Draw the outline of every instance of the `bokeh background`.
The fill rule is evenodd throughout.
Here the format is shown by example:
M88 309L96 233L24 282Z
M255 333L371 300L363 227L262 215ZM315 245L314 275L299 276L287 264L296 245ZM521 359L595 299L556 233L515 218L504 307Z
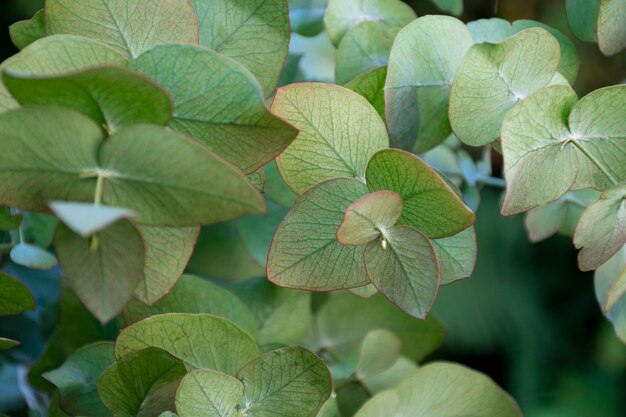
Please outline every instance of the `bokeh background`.
M479 248L478 264L472 279L441 289L434 311L447 325L449 332L444 348L436 353L433 359L457 361L487 373L519 401L527 417L626 417L626 347L618 341L610 325L602 315L594 295L592 274L579 272L576 267L576 253L569 237L556 236L539 244L530 244L526 238L522 216L504 218L499 215L501 190L483 187L477 225ZM579 42L572 34L567 23L564 0L465 0L464 21L497 16L508 20L533 19L551 25L570 37L576 44L582 64L578 80L574 87L581 96L595 89L626 81L626 50L612 58L603 57L596 45ZM28 390L13 383L16 373L23 372L8 365L17 361L28 365L41 353L45 340L39 335L46 333L29 325L27 319L14 318L0 322L0 330L6 334L19 332L27 343L22 350L0 355L0 412L9 412L11 416L27 415ZM7 26L15 21L28 18L42 6L43 0L0 0L0 61L17 52L10 42ZM421 15L439 12L426 0L405 0ZM39 289L53 298L57 290L52 279L49 287Z

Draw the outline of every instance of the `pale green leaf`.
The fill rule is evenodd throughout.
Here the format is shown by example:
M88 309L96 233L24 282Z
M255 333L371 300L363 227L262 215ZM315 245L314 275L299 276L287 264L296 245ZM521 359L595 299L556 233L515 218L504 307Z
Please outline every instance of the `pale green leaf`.
M358 24L349 31L343 38L338 46L336 72L336 80L338 84L344 84L352 80L359 75L371 70L386 66L395 36L397 35L399 28L387 26L378 22L366 20Z
M605 55L615 55L626 47L626 26L624 23L626 20L626 0L600 0L600 5L597 24L597 36L600 49Z
M215 152L247 173L254 172L283 151L293 140L298 133L294 128L272 115L266 108L260 86L251 74L241 65L233 60L208 49L191 45L164 45L150 50L131 62L131 66L164 86L173 98L175 107L171 126L178 131L197 138Z
M141 236L135 227L126 220L122 220L101 231L91 239L82 237L63 225L59 226L55 234L54 243L60 263L68 283L90 312L104 324L118 315L132 296L134 289L143 276L145 249Z
M46 36L46 24L44 10L40 10L30 19L16 22L9 26L9 32L12 42L18 49L22 49L34 42Z
M502 141L507 189L502 211L506 215L519 213L556 200L572 189L592 188L606 189L612 182L626 178L626 166L623 162L626 157L626 104L626 86L615 86L596 90L576 103L576 96L569 86L554 86L540 90L518 104L505 117L502 128Z
M360 378L360 380L372 395L395 387L404 380L411 376L418 368L415 362L412 361L403 356L401 356L394 362L392 366L377 374L369 376L368 378Z
M269 280L280 286L312 290L329 290L344 289L366 285L368 281L363 264L363 247L342 245L336 241L336 231L341 223L345 210L355 201L367 194L367 186L358 180L344 178L326 181L306 192L293 206L277 230L269 253L267 265L267 275Z
M122 126L140 123L147 123L159 125L165 125L169 122L172 111L172 103L167 93L157 85L140 74L126 68L110 67L99 67L52 77L43 77L13 70L9 67L3 72L3 81L6 87L21 105L40 105L65 107L84 114L105 127L108 132L116 131Z
M70 355L60 368L47 372L43 376L57 387L60 393L59 404L62 410L70 415L81 416L107 417L111 414L101 401L98 395L96 385L98 379L103 372L115 362L114 345L110 342L99 342L80 348Z
M505 115L515 104L549 83L556 73L560 60L560 48L557 40L548 32L541 28L530 28L497 44L484 43L475 45L469 50L459 66L450 95L450 122L456 136L465 143L474 146L483 146L500 138L500 126Z
M610 259L620 248L626 244L626 184L620 184L606 191L601 195L599 200L588 207L583 213L578 223L574 236L574 245L581 250L578 256L578 263L581 270L586 271L595 269Z
M46 0L46 9L47 27L50 34L70 34L84 36L108 43L129 57L135 57L151 47L162 43L198 43L198 21L190 3L185 0L167 0L139 2L132 7L125 0L86 0L79 2L72 0Z
M57 265L57 260L54 255L44 249L27 243L19 243L11 249L10 256L11 260L17 264L28 268L45 270L53 268Z
M29 289L20 281L0 271L0 315L9 315L18 314L35 308L35 300Z
M231 376L211 370L192 370L182 380L176 394L176 409L181 417L244 417L237 409L237 406L243 398L244 387L241 381Z
M330 38L335 46L338 46L343 37L348 33L348 31L359 23L365 21L375 21L380 22L391 27L401 28L408 24L417 17L415 13L411 7L399 0L329 0L328 7L325 14L324 19L325 26Z
M373 296L378 293L378 291L374 285L370 283L370 284L365 285L365 286L352 288L347 291L351 292L353 294L365 299L369 299Z
M386 118L392 145L404 149L411 149L418 154L435 147L446 139L451 133L450 123L448 119L448 103L450 91L456 70L466 52L473 44L472 36L464 24L458 19L447 16L424 16L402 29L396 38L389 59L387 81L385 87Z
M475 222L475 216L450 187L442 177L415 155L399 150L390 149L381 151L374 155L367 166L367 183L370 191L390 190L397 193L405 200L402 215L399 220L399 224L410 226L425 234L429 237L437 239L454 235L470 227Z
M510 22L504 19L498 18L491 18L487 19L480 19L473 21L467 23L467 28L471 33L474 40L477 44L488 42L489 43L498 43L514 35L515 33Z
M209 2L202 0L190 0L198 15L200 34L200 44L232 58L238 61L249 69L259 81L267 97L271 95L277 84L279 75L288 53L290 28L289 23L288 6L286 0L246 0L233 2L232 0L214 0Z
M53 213L67 226L74 232L85 238L90 236L95 233L104 229L122 219L135 216L132 212L124 208L107 206L99 206L88 203L61 202L57 201L48 204Z
M279 90L272 106L272 112L286 120L300 130L296 140L275 160L285 181L295 193L301 194L310 187L324 180L339 177L364 178L367 162L376 151L387 147L389 143L385 125L371 105L361 96L345 88L333 85L304 83L284 87Z
M612 323L619 338L626 344L626 295L625 291L626 281L626 246L624 246L607 262L596 270L595 275L595 284L596 296L604 313Z
M118 337L115 349L116 356L119 360L130 353L150 347L157 347L166 351L185 362L185 364L193 368L207 368L233 375L247 362L259 354L259 349L250 336L245 333L229 321L219 317L206 314L182 314L178 313L153 316L130 326L123 330Z
M330 396L332 389L332 382L330 374L324 362L318 357L309 351L301 347L288 347L267 353L249 363L238 372L237 378L241 380L244 386L244 397L238 407L243 415L253 417L273 416L288 417L311 417L315 415Z
M341 224L336 233L337 241L345 245L364 245L376 239L382 234L384 235L387 230L396 224L402 213L403 207L403 200L400 195L392 191L378 191L369 194L361 198L348 207L345 213Z
M601 0L566 0L566 8L570 27L576 36L583 41L593 42L597 41L598 19L599 9Z
M459 17L463 12L463 0L431 0L438 8L442 10L453 14Z
M345 87L363 96L376 110L382 119L384 120L385 116L385 105L384 88L387 75L387 66L369 71L357 77L345 85Z
M467 278L471 276L476 264L478 251L476 239L476 233L473 226L456 235L445 238L432 240L440 267L440 285L446 285L461 279Z
M338 407L338 403L334 392L322 407L316 417L342 417Z
M144 276L134 291L135 297L144 303L152 305L166 295L175 286L182 274L193 252L200 231L200 227L174 228L140 226L139 231L143 238L146 248L146 260L144 268Z
M5 350L7 350L19 345L21 343L20 342L13 340L5 338L0 337L0 351Z
M188 372L181 360L175 358L166 352L156 348L149 348L127 355L107 369L98 380L97 389L102 402L117 416L135 416L144 417L160 415L162 412L174 410L174 395L180 379Z
M356 376L361 380L367 380L390 368L399 358L402 350L402 340L392 332L382 329L377 329L370 332L366 335L361 345L358 366L357 364Z
M201 278L191 275L183 275L170 292L152 306L148 306L134 299L129 302L123 315L128 324L132 324L155 315L169 313L178 313L209 314L227 319L239 327L251 336L256 337L258 331L255 319L246 305L230 291Z
M405 226L394 226L383 231L381 240L371 242L367 247L364 254L365 265L369 279L383 295L408 314L414 317L424 319L432 307L439 285L440 277L439 266L433 245L429 239L415 229Z

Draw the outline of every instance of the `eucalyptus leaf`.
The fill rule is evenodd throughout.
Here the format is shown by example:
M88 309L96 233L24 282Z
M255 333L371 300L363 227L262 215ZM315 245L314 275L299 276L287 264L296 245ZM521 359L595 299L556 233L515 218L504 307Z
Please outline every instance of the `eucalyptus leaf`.
M192 370L182 380L176 394L176 409L181 417L243 417L243 415L236 408L243 398L244 387L241 381L231 376L216 371L203 369L204 370Z
M366 378L362 377L359 378L362 384L367 388L370 393L375 394L394 388L403 381L413 375L418 368L415 362L401 355L390 367L381 372L374 375L370 375Z
M415 13L411 7L399 0L329 0L327 9L324 18L324 23L329 36L335 46L339 45L341 41L348 31L359 23L365 21L377 21L391 27L401 28L408 24L417 17Z
M460 20L447 16L423 16L401 30L396 38L390 54L387 79L385 87L386 119L391 139L392 146L411 150L416 153L424 152L440 144L450 135L451 129L448 117L448 103L450 91L457 67L473 43L471 33Z
M609 260L622 246L626 245L626 183L611 188L603 193L598 201L589 206L583 213L578 223L574 236L574 245L581 250L578 257L578 263L581 270L586 271L595 269Z
M343 245L336 241L336 231L341 223L345 210L355 201L367 194L366 184L354 179L342 178L323 182L302 195L294 205L276 231L268 257L267 268L268 279L275 284L286 287L313 290L329 290L344 289L366 285L368 281L363 264L363 247Z
M255 171L281 153L296 138L297 130L271 114L266 108L261 88L250 72L233 60L208 49L191 45L163 45L151 49L131 62L131 67L143 73L165 87L172 96L175 106L171 126L176 130L197 138L215 152L247 173Z
M0 351L5 350L7 350L19 345L21 343L20 342L13 340L5 338L0 337Z
M438 8L442 10L453 14L459 17L463 12L463 0L431 0Z
M259 354L259 349L250 336L245 333L231 322L222 318L206 314L165 314L153 316L132 325L123 330L118 337L115 349L116 356L119 360L131 353L150 347L157 347L184 361L187 366L194 368L207 368L233 375L247 362Z
M430 238L440 238L452 236L470 227L475 221L475 216L450 187L442 177L415 155L400 150L388 149L376 153L369 162L367 169L367 183L370 191L390 190L400 195L404 201L404 206L402 214L399 220L399 224L413 227Z
M365 299L369 299L373 296L378 293L378 291L374 285L371 283L361 287L352 288L347 291L351 292L353 294Z
M432 243L426 236L411 227L403 226L395 226L382 231L382 240L370 242L364 253L365 265L369 279L380 292L392 302L408 314L414 317L424 319L431 308L439 286L440 276L438 260Z
M385 103L384 88L387 75L387 66L372 70L371 70L355 78L344 86L363 96L376 110L382 119L384 120L385 116Z
M288 208L294 203L297 197L289 188L281 176L274 161L273 161L266 165L264 169L266 177L266 181L264 191L266 198L267 198L275 203Z
M472 227L456 235L446 238L431 240L436 253L440 268L440 285L446 285L461 279L467 278L471 276L477 261L478 250L477 246L475 229Z
M300 130L296 140L275 160L284 180L295 193L301 194L310 187L322 181L338 177L364 178L366 165L370 157L377 151L387 147L389 143L385 125L371 105L361 96L343 87L325 84L302 83L284 87L279 90L272 106L272 112L286 120ZM341 125L341 129L334 128Z
M118 207L104 206L98 206L88 203L58 202L49 202L49 206L53 213L67 226L73 231L84 238L86 238L104 229L122 219L126 218L133 217L133 213L126 209Z
M315 36L324 30L323 19L328 1L329 0L289 0L289 12L291 27L294 32L306 36Z
M24 266L28 268L45 270L53 268L57 265L57 260L55 256L46 250L27 243L19 243L11 249L10 256L12 261L19 265Z
M570 27L576 36L583 41L593 42L597 41L598 19L599 11L601 0L566 0L566 9Z
M46 0L45 10L49 34L73 34L95 39L109 44L128 57L135 57L151 47L162 43L190 43L197 44L199 40L198 29L198 20L190 3L185 0L166 0L142 2L130 7L125 0L87 0L79 2L71 0Z
M600 50L606 55L615 55L626 47L626 25L623 24L626 19L626 0L600 0L600 6L598 14L597 29L597 37Z
M626 295L625 291L626 281L626 246L624 246L608 261L596 270L594 277L596 295L603 312L612 323L618 336L622 342L626 344Z
M20 281L0 271L0 315L9 315L18 314L35 308L35 300L29 289Z
M464 143L474 146L482 146L494 141L500 137L500 127L505 115L513 105L549 83L556 73L560 60L560 49L558 41L548 32L541 28L530 28L497 44L484 43L475 45L469 50L459 66L450 95L450 121L455 134Z
M279 76L288 53L289 39L290 32L287 0L246 0L234 2L230 0L218 0L209 2L202 0L190 0L198 16L200 33L200 44L238 61L249 69L259 81L267 97L271 94L276 86Z
M361 345L359 359L356 374L360 380L366 380L390 368L399 359L402 348L402 340L392 332L382 329L377 329L370 332L366 335Z
M626 107L626 87L618 85L594 91L577 102L576 95L570 87L554 86L540 90L518 104L506 115L502 128L502 142L507 190L502 210L503 215L519 213L556 200L571 189L594 188L601 190L626 177L626 165L622 163L626 157L626 137L625 133Z
M9 32L12 42L18 49L22 49L34 42L46 36L46 23L44 11L39 9L31 19L16 22L9 26Z
M249 253L260 266L265 266L274 233L285 216L288 210L282 206L275 204L270 201L266 201L268 208L268 215L264 216L257 215L251 216L247 216L237 221L237 227L239 234Z
M61 367L55 370L45 373L44 377L55 385L60 392L59 404L62 410L70 415L105 417L110 416L110 412L101 401L98 395L96 384L98 379L105 370L115 362L114 345L110 342L99 342L81 348L70 355Z
M91 239L81 237L64 225L60 225L55 234L54 242L58 257L68 283L90 312L104 324L119 314L132 296L133 292L143 275L145 259L145 248L141 236L135 227L126 220L122 220L101 231Z

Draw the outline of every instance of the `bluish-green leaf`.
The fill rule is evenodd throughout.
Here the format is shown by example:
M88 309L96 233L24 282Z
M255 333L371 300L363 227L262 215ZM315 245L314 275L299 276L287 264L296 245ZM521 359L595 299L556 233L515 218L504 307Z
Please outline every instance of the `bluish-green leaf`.
M10 256L12 261L19 265L24 266L28 268L44 270L54 268L57 264L57 259L53 254L42 248L26 243L19 243L11 249Z

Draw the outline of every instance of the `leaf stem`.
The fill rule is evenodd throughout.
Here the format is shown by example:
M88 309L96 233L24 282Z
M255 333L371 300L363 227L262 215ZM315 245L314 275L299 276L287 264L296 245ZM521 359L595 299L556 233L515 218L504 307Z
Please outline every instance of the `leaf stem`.
M488 185L501 188L506 188L506 181L500 178L482 175L477 176L477 182L487 185Z
M100 173L98 173L97 176L96 187L95 192L94 205L96 206L100 206L102 202L103 192L104 180L104 176Z
M610 180L613 185L619 184L618 180L614 177L602 163L592 154L576 139L570 139L569 141L580 150L583 154L589 158L596 167Z

